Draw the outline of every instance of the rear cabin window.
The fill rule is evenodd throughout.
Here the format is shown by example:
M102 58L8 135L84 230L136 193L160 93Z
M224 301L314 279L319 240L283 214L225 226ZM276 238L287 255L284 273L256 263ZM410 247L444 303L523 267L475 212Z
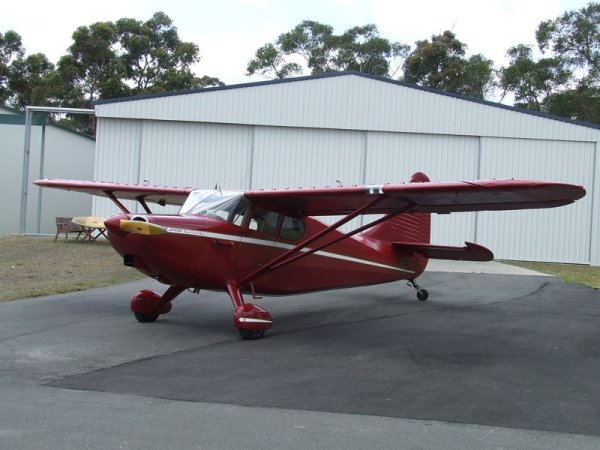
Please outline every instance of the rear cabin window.
M299 219L292 217L288 216L284 216L281 227L280 231L280 235L283 239L290 240L296 240L300 238L304 235L305 229L305 225L303 221Z

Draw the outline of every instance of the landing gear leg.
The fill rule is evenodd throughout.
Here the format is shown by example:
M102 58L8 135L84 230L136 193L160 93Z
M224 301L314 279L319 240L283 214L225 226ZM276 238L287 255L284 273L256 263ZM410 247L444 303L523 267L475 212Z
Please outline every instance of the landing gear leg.
M417 293L417 296L418 300L422 301L426 301L429 295L427 290L423 289L417 284L415 279L411 279L406 283L410 286L411 286L416 289Z
M138 321L142 323L155 322L160 314L166 314L170 311L172 306L171 301L175 299L179 294L185 290L186 287L170 286L162 296L157 292L149 290L142 290L133 295L131 302L131 310Z
M265 310L259 306L251 303L244 303L240 287L235 283L228 283L227 289L235 309L234 316L234 323L241 337L245 340L254 340L262 338L266 330L272 326L273 319L271 315Z

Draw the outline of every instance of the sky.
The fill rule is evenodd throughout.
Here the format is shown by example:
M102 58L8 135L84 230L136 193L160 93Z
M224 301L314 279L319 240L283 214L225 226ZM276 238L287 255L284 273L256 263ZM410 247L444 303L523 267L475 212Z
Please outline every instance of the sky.
M199 46L201 61L193 68L196 75L217 77L228 85L265 79L257 75L250 77L245 76L247 64L258 48L272 41L304 20L313 20L333 26L336 35L356 25L376 24L382 37L414 46L415 41L427 39L448 29L452 30L460 41L468 45L467 56L480 52L499 66L504 65L507 48L522 43L535 45L535 30L541 21L555 18L568 11L582 8L588 4L587 0L445 0L412 1L358 0L313 0L291 1L261 0L162 0L103 0L99 2L59 0L48 1L32 0L23 3L13 1L3 3L0 18L0 33L13 30L20 34L27 54L42 52L55 64L72 42L71 36L77 27L101 21L115 21L125 16L146 22L156 11L163 11L172 19L181 40L194 42Z

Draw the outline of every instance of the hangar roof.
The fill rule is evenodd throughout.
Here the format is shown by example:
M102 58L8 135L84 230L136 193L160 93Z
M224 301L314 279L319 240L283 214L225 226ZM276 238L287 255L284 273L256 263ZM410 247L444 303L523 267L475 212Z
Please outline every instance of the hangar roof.
M25 126L25 114L21 111L2 105L0 105L0 125L18 125ZM70 128L65 127L54 123L50 121L47 114L41 115L37 114L33 114L31 119L32 121L32 126L39 126L46 125L95 141L93 137Z
M403 132L429 132L464 135L496 135L535 138L568 138L575 131L577 140L581 140L582 126L588 130L589 140L597 142L599 125L569 119L415 85L359 72L337 72L319 75L163 93L95 101L97 117L101 117L246 124Z

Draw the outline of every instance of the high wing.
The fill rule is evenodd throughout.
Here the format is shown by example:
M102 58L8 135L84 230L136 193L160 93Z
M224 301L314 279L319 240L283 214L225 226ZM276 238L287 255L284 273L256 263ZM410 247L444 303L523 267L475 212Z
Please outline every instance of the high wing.
M245 197L257 204L284 213L297 216L321 216L350 214L362 208L359 214L386 214L401 211L446 213L468 211L547 208L567 205L585 196L586 192L582 186L548 182L510 179L510 180L469 181L446 183L420 182L416 183L336 187L260 190L251 190L244 193ZM143 206L148 202L163 205L182 205L193 188L185 188L74 180L45 179L33 181L38 186L75 191L115 199L138 200Z
M582 186L550 182L508 179L509 180L468 181L445 183L419 182L396 184L338 187L263 190L246 191L245 196L256 204L295 216L320 216L349 214L370 203L360 214L386 214L402 211L414 213L444 213L489 210L504 210L548 208L566 205L585 196L586 192Z
M72 180L48 179L42 179L34 181L37 186L87 193L92 195L108 197L112 200L122 209L125 208L115 199L133 200L137 200L147 209L146 202L158 204L162 206L167 205L182 205L193 188L188 187L183 188L145 185L103 182Z

